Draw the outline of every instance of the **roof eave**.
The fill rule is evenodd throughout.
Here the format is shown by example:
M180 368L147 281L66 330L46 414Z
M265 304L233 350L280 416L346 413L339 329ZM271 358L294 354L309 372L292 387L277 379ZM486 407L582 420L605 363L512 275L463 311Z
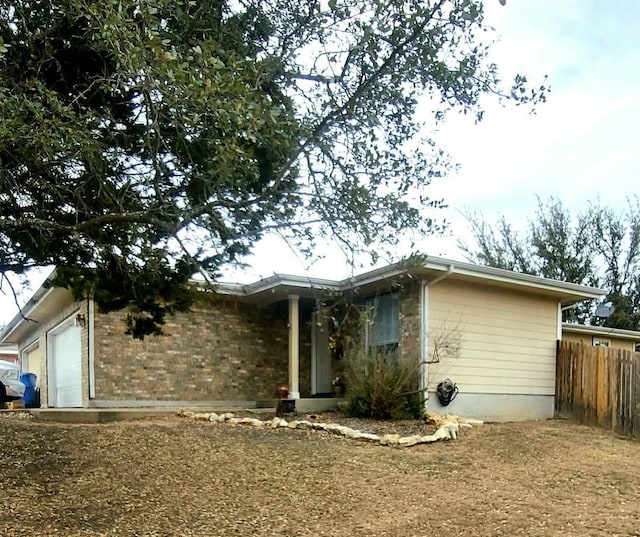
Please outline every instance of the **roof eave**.
M601 289L529 275L492 267L477 265L439 258L428 258L424 266L429 269L445 272L451 272L451 274L478 278L482 280L515 285L533 289L542 290L556 294L568 303L584 300L599 298L606 295L606 291Z
M0 333L0 342L6 342L16 330L20 327L23 322L29 322L29 319L38 308L43 301L53 292L53 288L45 288L44 286L39 288L29 301L7 324Z

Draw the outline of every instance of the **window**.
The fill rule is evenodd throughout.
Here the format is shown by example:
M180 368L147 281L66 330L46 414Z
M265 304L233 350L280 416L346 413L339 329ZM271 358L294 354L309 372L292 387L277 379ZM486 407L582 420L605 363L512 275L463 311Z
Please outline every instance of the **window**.
M367 338L367 343L369 347L387 347L388 350L394 350L397 346L399 339L399 322L400 306L398 296L394 294L386 294L367 299L367 305L369 313L369 320Z
M610 347L610 340L606 339L602 339L594 337L592 341L593 346L600 347Z

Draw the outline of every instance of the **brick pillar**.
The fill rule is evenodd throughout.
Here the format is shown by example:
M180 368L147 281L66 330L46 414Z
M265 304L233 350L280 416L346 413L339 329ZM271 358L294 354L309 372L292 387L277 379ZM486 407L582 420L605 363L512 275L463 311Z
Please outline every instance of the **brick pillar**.
M288 348L289 354L289 397L293 399L300 399L299 376L299 295L289 295L288 299L289 319L289 344Z

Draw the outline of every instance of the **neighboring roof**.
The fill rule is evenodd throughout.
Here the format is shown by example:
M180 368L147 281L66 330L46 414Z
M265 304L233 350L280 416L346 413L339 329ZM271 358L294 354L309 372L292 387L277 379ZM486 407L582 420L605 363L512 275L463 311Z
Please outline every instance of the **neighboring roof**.
M18 346L13 343L0 343L0 354L18 354Z
M562 323L562 331L572 333L604 337L613 337L630 340L636 342L640 342L640 331L636 331L630 330L599 326L594 326L571 323Z
M270 302L291 295L317 299L319 291L325 294L337 294L352 290L364 293L373 292L403 277L410 277L415 280L431 283L447 278L459 281L486 283L499 287L551 296L566 305L583 300L598 298L607 293L603 290L515 272L437 257L425 256L417 263L400 262L340 280L336 280L281 274L277 274L249 284L219 283L213 288L216 293L241 297L261 302ZM49 287L53 273L36 293L19 314L14 317L0 333L0 341L15 341L29 330L27 318L40 322L59 309L61 302L71 303L71 293L64 289Z

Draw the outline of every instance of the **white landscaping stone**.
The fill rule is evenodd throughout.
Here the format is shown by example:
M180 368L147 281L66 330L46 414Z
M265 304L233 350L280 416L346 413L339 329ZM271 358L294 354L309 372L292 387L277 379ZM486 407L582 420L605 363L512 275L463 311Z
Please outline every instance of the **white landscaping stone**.
M457 424L447 423L439 428L432 436L431 434L432 441L442 440L457 439Z
M380 439L380 444L383 445L387 445L394 446L398 445L399 440L401 435L397 434L384 434Z
M359 434L363 434L359 431L353 429L349 427L344 427L344 428L341 432L342 435L348 438L357 438Z
M347 438L377 443L382 445L408 447L418 444L452 439L456 439L460 428L469 428L473 425L482 425L483 421L462 418L452 415L441 416L436 414L429 414L428 418L433 423L440 423L439 427L434 434L423 436L417 435L402 437L398 434L386 434L381 436L373 433L367 433L339 424L305 420L296 420L289 422L278 416L270 420L264 421L251 417L236 418L233 413L218 414L214 412L208 413L198 413L182 410L177 415L201 421L226 422L232 425L243 424L259 427L269 426L274 429L279 428L323 430L342 435Z
M377 443L381 440L381 436L371 433L361 433L356 437L357 439L371 442L375 442Z
M414 435L414 436L405 437L401 437L398 442L398 445L402 447L409 447L417 444L422 442L422 437L418 435Z
M459 424L456 422L452 423L448 423L443 426L443 429L448 432L451 439L457 439L458 434L459 430Z
M252 418L252 425L259 428L262 427L263 427L269 423L258 419L256 418Z
M282 426L286 427L288 424L285 420L279 417L274 417L271 421L271 427L274 429Z
M297 422L297 424L296 428L299 429L307 429L312 428L313 424L309 421L305 420L301 420Z

